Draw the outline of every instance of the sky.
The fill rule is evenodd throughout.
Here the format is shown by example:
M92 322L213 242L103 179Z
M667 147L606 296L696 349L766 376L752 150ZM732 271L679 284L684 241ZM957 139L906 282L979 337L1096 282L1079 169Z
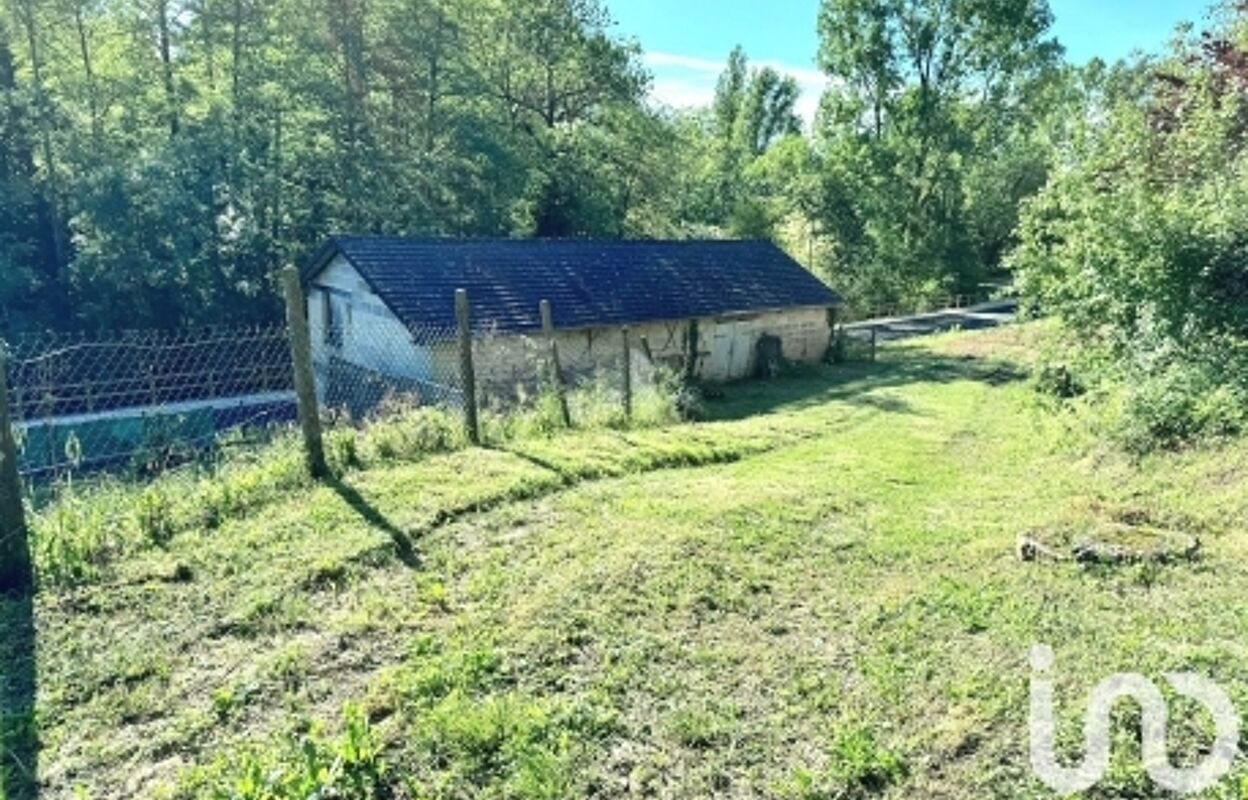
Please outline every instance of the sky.
M803 90L798 112L810 121L827 80L816 68L815 57L818 45L816 22L820 0L605 0L617 24L615 33L638 40L645 52L645 62L654 76L653 99L674 107L705 105L713 98L715 82L732 47L741 43L755 66L769 65L795 77ZM1203 20L1208 0L1049 0L1056 18L1054 33L1067 49L1067 59L1079 64L1097 56L1110 62L1137 50L1157 51L1165 47L1178 23Z

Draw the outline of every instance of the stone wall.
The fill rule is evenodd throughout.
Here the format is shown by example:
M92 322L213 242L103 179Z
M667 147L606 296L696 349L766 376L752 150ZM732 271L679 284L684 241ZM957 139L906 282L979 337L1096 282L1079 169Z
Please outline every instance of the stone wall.
M757 365L755 356L759 339L766 335L779 338L784 359L799 363L816 363L826 356L831 334L827 309L813 308L697 320L697 377L711 381L729 381L753 376ZM542 335L487 335L474 342L474 362L478 385L486 393L511 397L519 386L530 392L535 388L548 348ZM622 361L622 338L619 326L556 332L564 373L572 380L591 376L597 371L608 371L614 376L620 372ZM634 382L639 385L651 379L652 367L643 355L643 338L656 365L678 369L686 362L690 321L631 325ZM456 343L448 342L434 348L435 363L444 364L436 369L450 369L459 362Z

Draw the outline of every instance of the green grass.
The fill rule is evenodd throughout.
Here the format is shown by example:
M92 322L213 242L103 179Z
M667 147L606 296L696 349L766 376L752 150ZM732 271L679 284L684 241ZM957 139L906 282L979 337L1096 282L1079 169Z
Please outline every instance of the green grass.
M31 609L10 603L0 613L7 655L21 655L23 621L33 613L38 641L34 675L10 658L4 745L27 758L36 731L42 797L313 797L483 797L1047 797L1027 765L1027 650L1038 641L1056 649L1063 742L1073 749L1087 692L1110 672L1195 670L1214 678L1248 711L1247 599L1248 448L1243 443L1134 460L1086 438L1080 425L1037 404L1025 378L1028 330L943 336L918 346L884 348L880 364L818 368L773 383L732 386L705 423L645 430L566 433L401 461L371 460L329 485L294 484L279 496L210 524L156 531L163 545L128 551L93 581L45 587ZM1013 544L1024 531L1092 527L1126 521L1199 535L1204 557L1194 564L1099 567L1017 561ZM1130 747L1121 747L1108 780L1088 796L1155 796ZM1192 758L1202 740L1206 720L1176 704L1171 739L1175 754ZM1243 769L1213 795L1237 798ZM31 677L39 687L33 710L21 702ZM19 798L20 774L1 781ZM1127 740L1132 717L1123 712L1118 727Z

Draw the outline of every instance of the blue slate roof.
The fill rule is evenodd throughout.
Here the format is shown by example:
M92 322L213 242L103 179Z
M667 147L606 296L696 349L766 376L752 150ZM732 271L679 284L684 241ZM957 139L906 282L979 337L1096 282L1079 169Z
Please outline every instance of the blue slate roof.
M303 273L306 282L341 253L400 319L411 326L454 327L454 290L468 290L474 329L526 333L540 329L539 302L550 300L555 327L566 329L671 320L800 307L831 307L841 303L839 296L769 241L704 241L472 240L339 236L331 239Z

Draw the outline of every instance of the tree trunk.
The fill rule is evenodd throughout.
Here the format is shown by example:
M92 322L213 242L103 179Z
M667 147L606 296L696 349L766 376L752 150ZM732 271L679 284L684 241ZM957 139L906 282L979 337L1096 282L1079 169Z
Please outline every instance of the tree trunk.
M32 0L25 0L17 6L27 37L42 157L44 162L43 198L45 209L45 216L52 259L46 270L54 289L53 305L58 313L66 313L68 304L67 288L63 273L66 263L66 242L61 223L60 196L49 106L44 84L42 54L39 44L40 34Z
M276 270L281 263L284 255L282 219L283 179L283 123L282 108L275 108L271 171L272 191L270 261L270 268Z
M232 70L231 96L236 130L235 134L236 138L238 134L237 128L241 113L242 100L241 95L241 68L243 57L242 35L243 17L243 5L242 0L234 0L232 18L232 38L231 42Z
M75 26L84 76L87 85L88 103L91 124L92 138L98 144L102 132L101 125L96 83L88 33L83 15L82 2L75 2L73 9Z
M171 137L175 137L179 134L180 128L176 82L172 57L172 40L169 16L169 0L157 0L156 9L159 43L159 53L161 65L168 125Z

